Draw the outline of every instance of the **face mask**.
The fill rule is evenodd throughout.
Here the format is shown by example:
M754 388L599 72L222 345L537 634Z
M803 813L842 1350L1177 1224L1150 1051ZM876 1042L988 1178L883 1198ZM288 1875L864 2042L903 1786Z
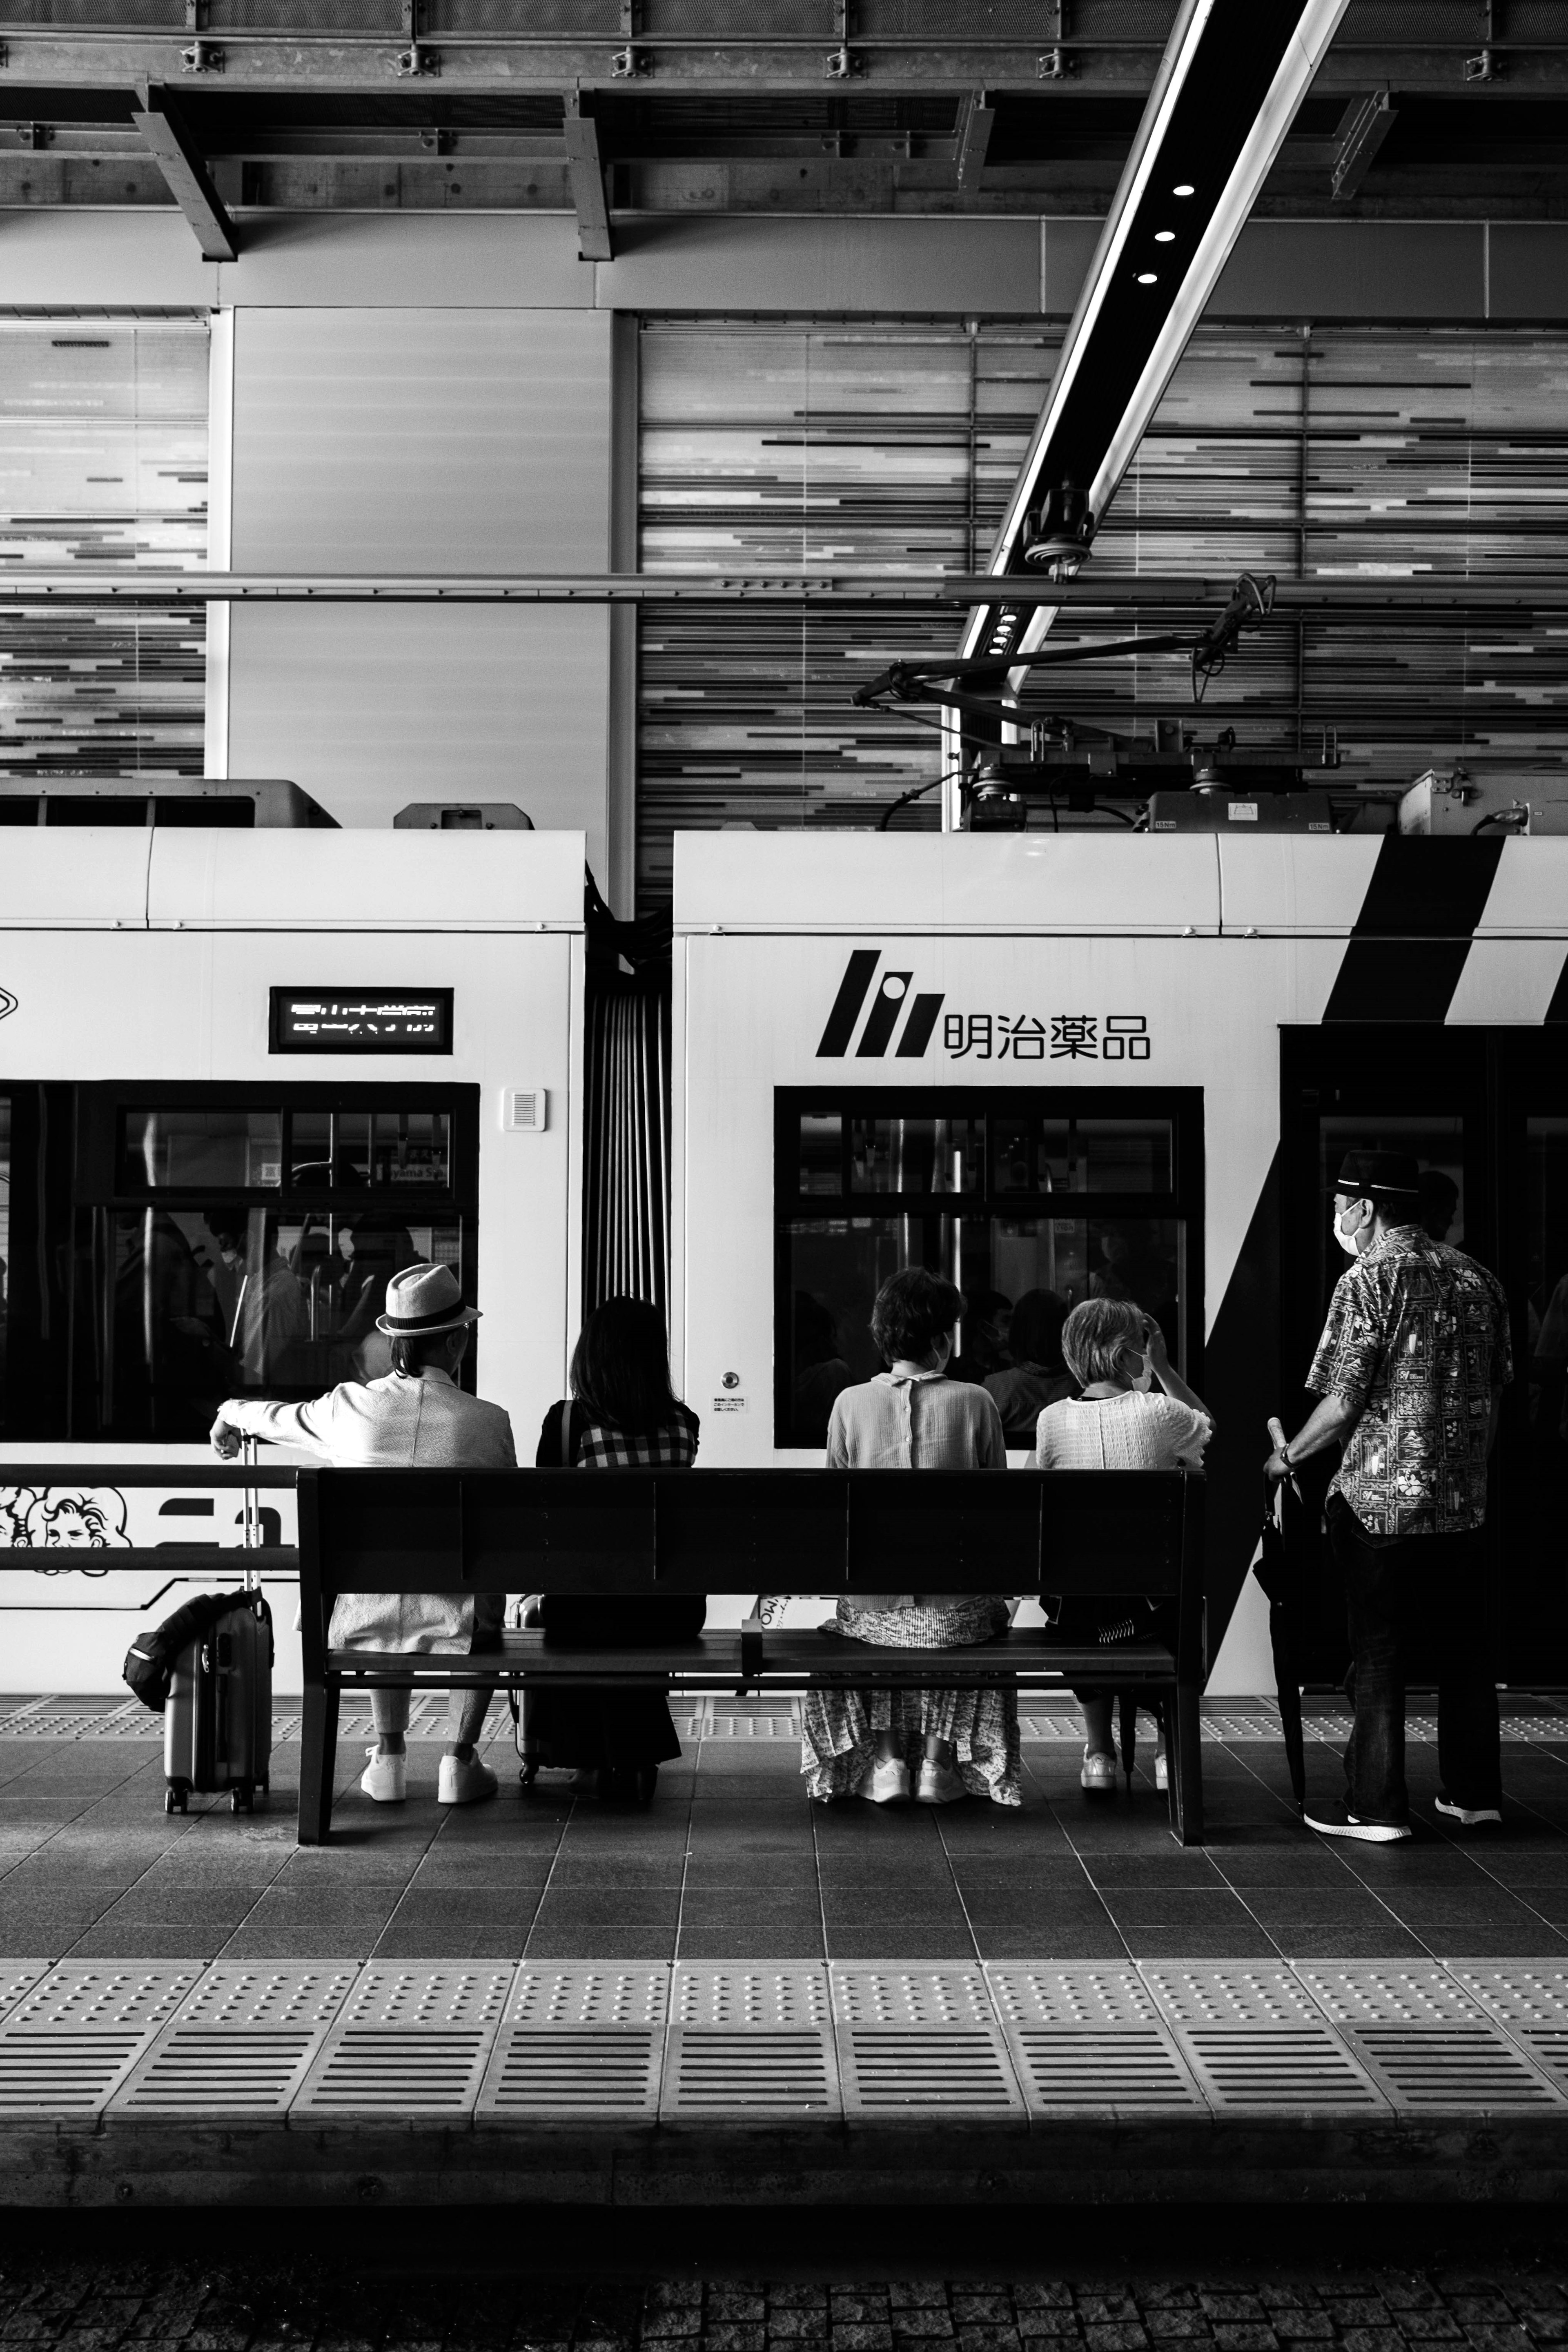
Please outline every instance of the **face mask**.
M1131 1388L1138 1392L1150 1392L1152 1387L1152 1373L1147 1355L1128 1349L1124 1356L1124 1362L1130 1364L1135 1361L1139 1367L1139 1370L1131 1379Z
M1342 1250L1352 1258L1360 1255L1356 1234L1360 1228L1350 1234L1346 1234L1340 1216L1336 1214L1333 1223L1334 1235ZM1346 1216L1359 1213L1359 1203L1357 1208L1345 1212Z

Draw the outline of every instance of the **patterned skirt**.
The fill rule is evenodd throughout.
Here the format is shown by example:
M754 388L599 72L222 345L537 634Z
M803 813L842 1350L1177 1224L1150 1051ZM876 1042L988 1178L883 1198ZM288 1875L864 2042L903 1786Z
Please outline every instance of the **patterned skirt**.
M929 1736L939 1738L952 1748L956 1770L969 1792L1004 1805L1019 1806L1021 1763L1016 1693L1010 1688L922 1688L899 1691L837 1686L808 1691L803 1715L802 1768L812 1798L824 1802L852 1794L876 1761L879 1734L890 1732L913 1778ZM838 1626L847 1637L882 1646L913 1648L968 1646L993 1638L1008 1622L1005 1602L977 1595L960 1601L860 1614L841 1608Z

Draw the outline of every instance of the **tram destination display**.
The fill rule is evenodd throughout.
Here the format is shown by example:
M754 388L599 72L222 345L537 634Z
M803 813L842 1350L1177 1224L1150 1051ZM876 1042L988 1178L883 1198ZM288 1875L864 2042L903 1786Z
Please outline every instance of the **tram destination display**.
M333 988L273 988L270 992L269 1050L279 1054L451 1054L453 1028L453 992L452 989Z

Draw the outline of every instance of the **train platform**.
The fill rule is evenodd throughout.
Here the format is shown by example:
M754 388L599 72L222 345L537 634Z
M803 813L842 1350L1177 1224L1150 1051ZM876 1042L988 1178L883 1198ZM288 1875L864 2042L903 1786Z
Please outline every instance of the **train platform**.
M1508 1696L1503 1830L1454 1834L1436 1817L1434 1727L1413 1713L1409 1759L1417 1834L1404 1847L1329 1846L1296 1818L1271 1702L1211 1703L1205 1724L1206 1846L1174 1844L1145 1741L1130 1790L1092 1801L1078 1789L1079 1732L1067 1714L1026 1717L1025 1805L899 1811L806 1805L792 1716L748 1702L707 1702L683 1723L686 1749L646 1813L609 1811L549 1775L521 1790L501 1708L486 1730L503 1788L493 1803L446 1812L434 1801L443 1710L416 1714L406 1806L374 1807L356 1790L364 1723L344 1722L331 1843L294 1843L295 1722L279 1707L271 1811L236 1817L220 1802L164 1815L158 1720L114 1698L0 1701L0 2199L28 2207L224 2202L660 2205L1559 2200L1568 2189L1568 1706L1548 1696ZM1343 1715L1326 1702L1310 1718L1309 1785L1334 1794Z

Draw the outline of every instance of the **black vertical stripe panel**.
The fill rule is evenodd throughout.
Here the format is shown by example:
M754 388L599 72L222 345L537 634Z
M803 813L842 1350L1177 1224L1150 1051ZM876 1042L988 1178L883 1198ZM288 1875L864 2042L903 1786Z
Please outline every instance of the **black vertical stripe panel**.
M1444 1022L1493 882L1502 848L1502 840L1389 835L1384 837L1363 903L1323 1015L1325 1024L1373 1020Z
M868 1017L858 1051L858 1057L877 1057L884 1055L900 1015L906 1003L908 987L913 972L907 971L886 973Z
M1261 1465L1268 1449L1267 1416L1279 1402L1270 1391L1279 1348L1281 1275L1281 1192L1279 1151L1277 1148L1205 1346L1203 1385L1216 1433L1206 1454L1205 1573L1208 1664L1213 1666L1247 1572L1261 1512Z
M923 1055L929 1045L944 997L942 993L922 993L916 995L897 1049L898 1058L918 1058Z
M1544 1017L1545 1022L1551 1024L1568 1024L1568 955L1566 955Z
M880 955L878 950L855 950L852 954L817 1048L817 1057L840 1057L845 1054Z

